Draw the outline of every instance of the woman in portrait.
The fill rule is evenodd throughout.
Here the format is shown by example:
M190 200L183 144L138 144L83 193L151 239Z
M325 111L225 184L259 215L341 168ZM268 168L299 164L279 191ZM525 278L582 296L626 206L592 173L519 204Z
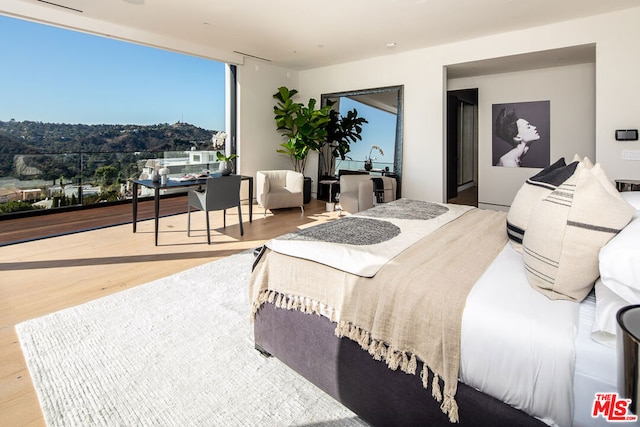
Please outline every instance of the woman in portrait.
M537 127L528 122L527 120L518 116L513 108L502 108L496 117L495 126L495 135L513 147L498 159L496 166L515 167L520 167L523 156L528 152L531 147L531 143L540 139Z

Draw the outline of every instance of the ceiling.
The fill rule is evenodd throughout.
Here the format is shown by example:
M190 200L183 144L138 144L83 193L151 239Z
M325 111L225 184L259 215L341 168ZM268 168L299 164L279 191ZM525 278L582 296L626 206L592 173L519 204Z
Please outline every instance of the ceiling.
M399 87L394 87L373 89L369 89L351 92L336 93L328 94L323 94L323 99L326 98L334 102L338 101L340 97L344 97L383 111L393 114L398 114Z
M206 51L197 47L207 47L212 53L206 55L213 59L229 62L241 62L244 55L256 57L283 67L300 70L359 60L500 33L626 9L639 6L638 0L327 0L320 1L300 0L8 0L2 0L0 13L94 33L151 44L145 40L150 34L156 36L154 40L178 41L177 45L187 46L192 51ZM469 73L469 65L452 67L451 72Z
M449 65L447 68L447 78L459 78L519 71L530 70L595 62L596 49L595 44L584 45L541 51L471 62Z

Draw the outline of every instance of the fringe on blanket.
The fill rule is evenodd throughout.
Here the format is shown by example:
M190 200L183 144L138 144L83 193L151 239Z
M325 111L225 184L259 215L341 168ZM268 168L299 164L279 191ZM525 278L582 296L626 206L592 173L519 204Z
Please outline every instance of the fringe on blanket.
M346 321L341 321L337 323L335 334L338 338L346 337L360 344L361 348L366 351L377 361L385 361L388 367L392 370L400 369L402 372L415 375L417 368L417 359L415 354L394 349L384 342L371 338L370 333ZM440 377L436 372L432 370L433 378L431 385L432 395L437 402L441 403L440 410L448 416L451 423L459 422L458 407L454 396L449 395L445 395L443 399L439 381ZM424 389L429 389L428 377L429 367L424 363L420 375Z
M252 306L251 320L255 320L255 315L263 303L273 303L276 307L291 310L297 310L309 314L324 315L336 324L335 335L339 338L346 337L358 343L363 350L368 352L375 360L385 362L390 369L395 371L399 369L405 373L415 375L417 370L417 358L415 354L391 348L387 343L372 338L369 332L357 326L345 321L336 322L336 309L309 298L291 295L287 295L271 290L262 290ZM439 381L440 377L435 371L431 370L433 375L431 386L431 393L434 399L439 402L441 411L448 416L450 422L455 423L459 422L458 406L454 396L447 394L443 397ZM424 388L428 390L430 385L428 380L429 368L424 362L420 376Z
M276 291L269 290L265 290L260 292L257 299L252 306L251 317L251 321L255 320L255 315L262 304L267 303L273 304L278 308L301 311L308 314L314 314L319 316L328 313L327 317L335 323L336 313L335 309L330 307L315 300L309 298L291 295L282 294Z

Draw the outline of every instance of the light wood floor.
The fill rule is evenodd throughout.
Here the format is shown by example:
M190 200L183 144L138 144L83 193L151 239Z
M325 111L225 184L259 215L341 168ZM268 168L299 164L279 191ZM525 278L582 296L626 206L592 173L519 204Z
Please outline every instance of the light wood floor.
M325 202L313 200L305 206L304 215L298 208L277 210L263 218L264 210L255 206L252 224L244 220L244 236L240 236L236 213L227 211L227 229L222 229L222 212L212 212L212 244L207 246L203 212L192 213L192 237L186 235L187 215L181 214L160 219L159 247L154 246L153 221L138 222L138 232L134 234L129 224L6 246L0 248L0 426L43 426L44 422L36 394L25 363L14 326L21 322L124 290L199 265L248 249L260 246L267 240L295 229L337 218L337 212L325 213ZM246 205L242 214L248 216Z

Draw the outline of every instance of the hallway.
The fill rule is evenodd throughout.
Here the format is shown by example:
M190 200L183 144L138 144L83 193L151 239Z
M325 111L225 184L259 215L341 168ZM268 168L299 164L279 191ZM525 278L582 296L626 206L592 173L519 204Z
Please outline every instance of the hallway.
M478 207L478 186L473 186L465 190L458 192L457 197L448 200L447 203L467 205Z

